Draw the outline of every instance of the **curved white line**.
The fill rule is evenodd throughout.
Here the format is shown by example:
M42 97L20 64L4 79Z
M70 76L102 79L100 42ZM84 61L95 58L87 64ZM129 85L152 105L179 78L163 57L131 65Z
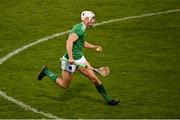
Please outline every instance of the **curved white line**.
M11 52L5 56L0 59L0 65L2 64L13 56L26 49L41 42L43 42L54 38L68 33L70 31L68 30L69 31L54 34L50 36L40 39L35 42L33 42L27 45L23 46L22 47L15 50ZM93 26L97 26L110 23L115 22L122 21L130 19L135 19L145 17L157 15L166 14L176 12L180 12L180 9L174 9L176 10L171 10L160 12L154 13L150 13L134 16L125 17L123 18L110 20L101 22L102 23L97 23Z
M45 37L38 40L34 42L27 44L29 45L22 46L22 47L17 49L12 52L11 52L5 56L0 59L0 66L2 64L9 59L20 52L32 46L45 41L49 40L54 38L68 33L70 31L66 31L66 32L57 33L50 36Z
M177 12L180 12L180 9L176 9L174 10L170 10L161 12L153 13L149 13L135 16L124 17L124 18L110 20L101 22L102 23L98 23L94 26L104 25L102 24L108 24L114 22L122 21L132 19L142 18L145 17L157 15L165 14Z
M5 56L0 59L0 65L2 64L15 55L24 50L32 46L37 44L54 38L60 36L67 34L70 31L68 30L69 31L59 33L46 37L40 39L27 45L23 46L22 47L15 50L11 52ZM45 113L34 108L29 106L22 102L11 97L6 95L6 93L0 90L0 96L20 106L26 110L29 110L34 112L37 113L41 114L49 118L53 118L60 119L59 117L55 116L51 115L53 114ZM109 21L104 21L100 23L95 24L95 26L97 26L110 23L115 22L122 21L126 20L139 18L151 16L165 14L177 12L180 12L180 9L176 9L174 10L170 10L161 12L153 13L149 13L136 16L131 16L118 19L108 20Z
M14 103L28 111L31 111L35 113L41 114L46 117L56 119L60 119L60 118L49 113L46 113L42 111L40 111L28 105L27 105L24 103L9 96L7 96L7 95L4 91L3 93L0 89L0 96L8 100L9 101Z

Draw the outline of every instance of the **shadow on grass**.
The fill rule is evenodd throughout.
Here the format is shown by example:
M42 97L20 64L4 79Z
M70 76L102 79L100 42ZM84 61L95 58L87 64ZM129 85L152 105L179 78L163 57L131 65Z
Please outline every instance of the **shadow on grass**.
M60 92L56 95L58 96L54 96L46 94L42 95L43 97L47 97L47 98L57 101L64 101L68 102L70 100L77 98L82 99L80 98L85 99L95 102L102 103L102 100L101 99L97 99L93 97L92 97L87 94L81 93L84 91L88 91L87 87L86 87L87 85L83 83L79 83L75 85L74 85L68 89L65 90L60 88Z

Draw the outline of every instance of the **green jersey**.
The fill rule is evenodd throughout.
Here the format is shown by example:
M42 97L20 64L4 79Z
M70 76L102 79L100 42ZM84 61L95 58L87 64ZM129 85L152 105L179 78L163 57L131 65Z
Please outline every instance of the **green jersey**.
M73 33L76 33L78 37L78 38L73 44L72 53L73 51L73 59L77 60L81 58L83 55L84 41L85 43L86 30L85 25L84 27L83 23L78 23L80 24L76 24L72 29L69 34L69 35ZM65 58L69 59L68 53L66 52L64 56Z

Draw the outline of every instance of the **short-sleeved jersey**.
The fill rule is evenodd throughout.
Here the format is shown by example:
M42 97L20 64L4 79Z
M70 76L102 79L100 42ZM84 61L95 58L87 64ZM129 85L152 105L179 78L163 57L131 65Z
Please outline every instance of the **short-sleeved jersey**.
M84 41L85 43L86 30L85 25L84 27L83 23L78 23L80 24L76 24L72 29L69 34L69 35L73 33L76 33L78 36L78 40L76 40L73 44L72 53L73 51L73 59L77 60L81 58L83 55ZM69 59L68 53L66 52L64 56L65 58Z

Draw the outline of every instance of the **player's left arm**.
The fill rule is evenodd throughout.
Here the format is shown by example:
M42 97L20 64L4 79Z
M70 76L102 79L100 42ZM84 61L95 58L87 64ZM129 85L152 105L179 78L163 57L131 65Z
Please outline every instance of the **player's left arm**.
M98 52L102 52L102 47L100 46L89 43L86 41L85 40L84 47L87 48L92 49Z

